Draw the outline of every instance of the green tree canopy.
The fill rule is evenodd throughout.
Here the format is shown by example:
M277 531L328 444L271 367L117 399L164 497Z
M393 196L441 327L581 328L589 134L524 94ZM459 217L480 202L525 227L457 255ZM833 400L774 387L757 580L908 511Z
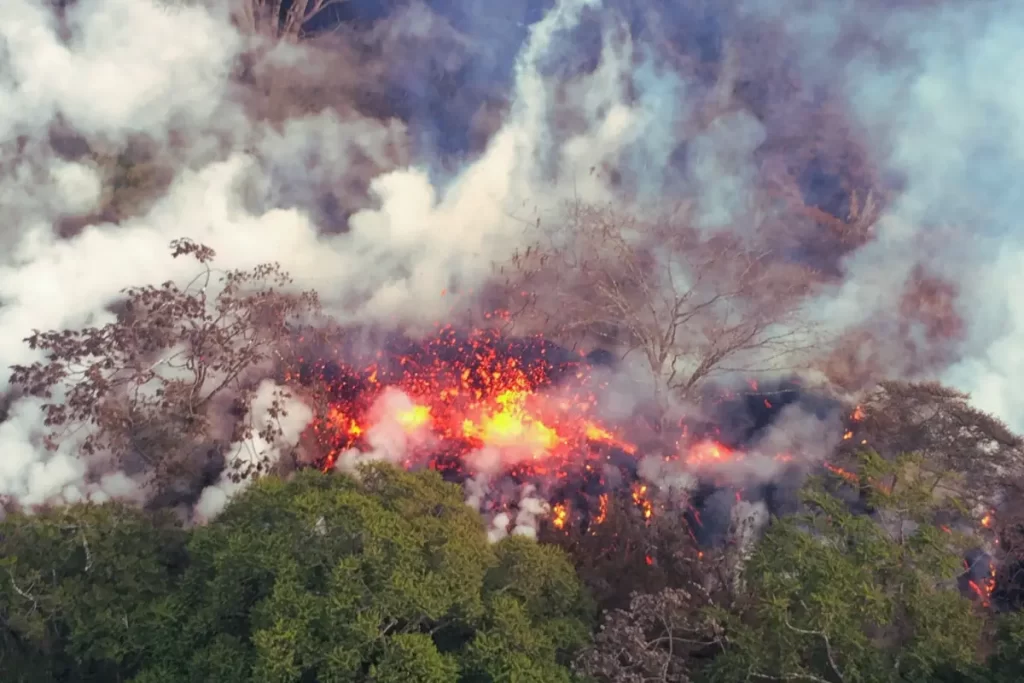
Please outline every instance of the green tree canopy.
M995 637L995 646L988 663L988 669L983 671L976 676L975 680L990 683L1015 683L1020 680L1024 671L1024 612L1015 612L1002 616L998 622Z
M49 681L122 681L121 672L135 670L142 662L147 643L143 639L147 626L159 618L154 608L173 588L177 571L183 566L186 535L168 516L157 516L110 502L103 505L81 504L32 516L13 514L0 522L0 680L33 683Z
M432 472L409 473L374 465L355 477L306 471L288 480L267 477L236 498L214 523L185 532L167 519L117 505L82 505L34 516L12 515L0 524L0 618L0 680L42 683L46 681L233 682L552 683L571 680L568 663L588 638L592 607L564 552L518 536L489 545L480 515L465 505L461 489Z
M749 680L795 680L849 683L930 682L955 679L959 674L973 671L983 622L980 615L956 589L965 540L933 524L934 502L927 488L914 479L909 458L891 464L873 455L863 456L862 483L868 482L873 516L853 514L845 503L820 488L809 488L806 497L809 513L775 522L748 560L744 572L745 609L720 614L727 635L720 641L725 649L710 668L709 680L719 682Z
M178 591L165 602L165 623L151 635L147 664L138 682L199 680L281 682L289 681L352 682L538 681L546 683L569 679L563 663L588 635L589 604L569 562L561 552L518 537L489 546L479 516L464 504L461 490L431 472L411 474L384 467L371 467L358 479L305 471L288 482L268 477L235 500L215 522L193 532L189 545L191 564Z

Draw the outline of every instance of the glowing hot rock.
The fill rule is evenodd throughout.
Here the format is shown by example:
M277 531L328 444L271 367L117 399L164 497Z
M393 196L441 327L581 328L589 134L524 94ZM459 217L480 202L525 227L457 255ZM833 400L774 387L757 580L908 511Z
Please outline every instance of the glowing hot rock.
M499 406L495 412L484 415L477 423L470 419L464 420L462 432L466 438L476 441L481 445L497 448L512 448L528 450L536 457L548 452L559 444L562 440L556 431L527 413L525 409L526 395L518 392L508 391L497 397L496 402Z

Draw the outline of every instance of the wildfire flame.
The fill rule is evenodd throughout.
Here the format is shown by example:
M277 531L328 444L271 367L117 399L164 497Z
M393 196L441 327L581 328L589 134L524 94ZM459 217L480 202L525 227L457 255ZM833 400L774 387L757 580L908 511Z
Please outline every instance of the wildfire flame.
M601 525L607 518L608 494L604 493L599 496L599 510L593 521L595 525Z

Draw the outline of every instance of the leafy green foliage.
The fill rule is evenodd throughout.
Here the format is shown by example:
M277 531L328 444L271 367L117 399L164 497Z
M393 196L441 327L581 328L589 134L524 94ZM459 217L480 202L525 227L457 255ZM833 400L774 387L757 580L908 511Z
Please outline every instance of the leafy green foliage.
M461 490L432 473L410 474L382 467L364 470L361 480L306 472L287 482L267 478L233 502L218 520L194 532L189 544L191 562L156 640L162 643L140 680L198 680L216 675L218 680L257 681L456 681L460 671L469 681L569 680L561 662L587 638L587 603L570 564L560 552L518 538L488 546L479 516L464 504Z
M990 659L988 671L984 672L983 678L991 683L1009 683L1019 681L1024 663L1024 613L1016 612L1002 617L998 622L995 643L995 648Z
M1006 485L1013 474L1020 471L1024 461L1021 439L996 418L972 407L966 394L934 383L884 382L863 400L859 408L861 416L855 427L856 438L844 442L841 448L856 458L864 442L888 459L900 454L914 454L915 476L929 482L930 492L937 496L956 497L972 505L990 505L993 491Z
M3 681L47 681L117 680L115 672L133 669L140 662L149 625L159 618L159 601L172 587L176 571L184 560L185 533L168 519L114 504L96 505L81 504L31 517L15 514L0 522L0 662Z
M807 490L808 514L776 522L769 530L744 568L746 608L738 612L718 614L727 632L723 651L710 668L709 681L733 681L751 678L874 683L884 681L934 681L943 672L972 671L983 622L970 603L955 590L963 547L956 535L944 532L931 523L931 497L918 483L868 487L875 518L852 513L844 503L817 487ZM863 479L876 483L910 465L906 459L891 464L873 456L864 456Z
M430 471L413 475L382 466L365 468L359 479L304 471L289 481L266 477L233 501L215 522L187 533L169 521L116 505L81 505L36 516L11 516L0 525L0 614L3 618L0 669L3 681L133 681L140 683L215 681L227 683L312 681L400 683L570 681L568 663L588 638L592 610L568 558L558 549L516 537L490 546L478 515L464 504L461 490Z
M623 608L606 610L600 631L590 632L594 608L567 553L555 546L513 536L491 546L478 515L464 504L461 488L443 482L436 472L407 473L385 466L368 466L355 477L304 471L287 480L265 477L234 499L219 518L206 526L183 531L172 518L114 504L82 504L32 515L13 514L0 523L0 674L4 681L177 683L181 681L380 683L676 683L783 680L835 683L1009 683L1017 680L1024 655L1024 619L1015 613L991 621L956 589L967 539L935 523L936 512L949 501L933 497L929 476L920 476L919 455L890 461L870 452L861 454L857 500L872 511L858 514L819 481L806 489L803 513L775 521L734 573L740 554L720 553L712 563L731 565L697 572L708 560L677 566L673 554L641 546L644 567L662 564L665 576L646 576L656 588L634 593ZM628 524L609 527L627 535L620 550L636 539Z

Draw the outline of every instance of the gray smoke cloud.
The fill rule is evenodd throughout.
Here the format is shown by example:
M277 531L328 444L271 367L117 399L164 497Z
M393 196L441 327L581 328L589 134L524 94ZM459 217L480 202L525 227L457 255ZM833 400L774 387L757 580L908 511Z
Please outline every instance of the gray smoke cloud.
M918 5L747 0L738 11L701 8L699 25L720 10L720 31L765 38L742 51L727 36L692 44L660 36L684 10L651 0L651 21L639 22L613 0L558 0L526 30L499 12L459 23L415 2L360 34L352 28L305 44L272 46L238 32L219 3L169 5L155 0L79 0L58 11L34 0L0 2L0 193L6 219L0 240L0 365L32 362L36 357L21 340L32 331L104 324L123 287L189 278L190 265L168 257L167 242L184 235L218 250L218 266L230 270L278 260L302 288L315 288L338 321L427 329L467 307L492 275L492 263L555 231L561 203L576 200L651 212L688 199L700 228L712 233L726 226L776 229L781 251L795 254L793 231L817 229L812 220L772 208L794 191L766 182L765 168L785 164L785 148L804 124L818 134L814 91L826 90L868 159L899 179L869 240L840 248L839 274L820 290L813 309L833 332L867 326L889 349L904 349L901 335L932 345L928 329L894 323L895 306L920 265L954 283L965 328L956 355L933 373L974 394L976 403L1022 429L1024 416L1011 380L1024 368L1024 308L1014 298L1024 247L1015 223L1020 196L1013 184L1024 155L1024 100L1014 85L1024 11L998 2ZM69 443L54 453L43 449L37 401L15 397L0 428L0 494L30 504L109 496L141 498L143 486L106 462L82 462ZM464 80L448 102L388 109L391 94L428 91L429 65ZM794 97L769 77L792 64L804 88ZM497 527L533 529L540 510L527 495L521 516ZM456 160L436 158L443 142L462 135L470 139ZM791 425L799 441L826 443L809 423ZM882 369L899 374L911 366L894 350ZM124 201L125 187L151 183L145 197ZM505 79L495 77L506 54L518 54ZM717 55L686 58L676 44ZM124 167L151 169L142 181ZM751 80L764 77L764 91L752 92ZM512 22L500 33L487 18Z
M877 3L873 2L815 3L780 0L749 0L742 5L748 18L769 22L783 32L805 78L838 90L865 131L875 159L900 181L901 188L876 226L875 239L846 259L843 285L825 301L828 316L838 325L856 324L889 307L920 263L958 286L957 310L967 327L954 362L937 373L941 379L972 394L974 405L1001 417L1017 430L1024 429L1024 407L1015 383L1024 362L1020 343L1024 314L1017 297L1024 259L1020 218L1024 206L1017 179L1024 166L1024 98L1015 84L1024 49L1019 38L1024 28L1024 12L1017 4L1002 2Z

